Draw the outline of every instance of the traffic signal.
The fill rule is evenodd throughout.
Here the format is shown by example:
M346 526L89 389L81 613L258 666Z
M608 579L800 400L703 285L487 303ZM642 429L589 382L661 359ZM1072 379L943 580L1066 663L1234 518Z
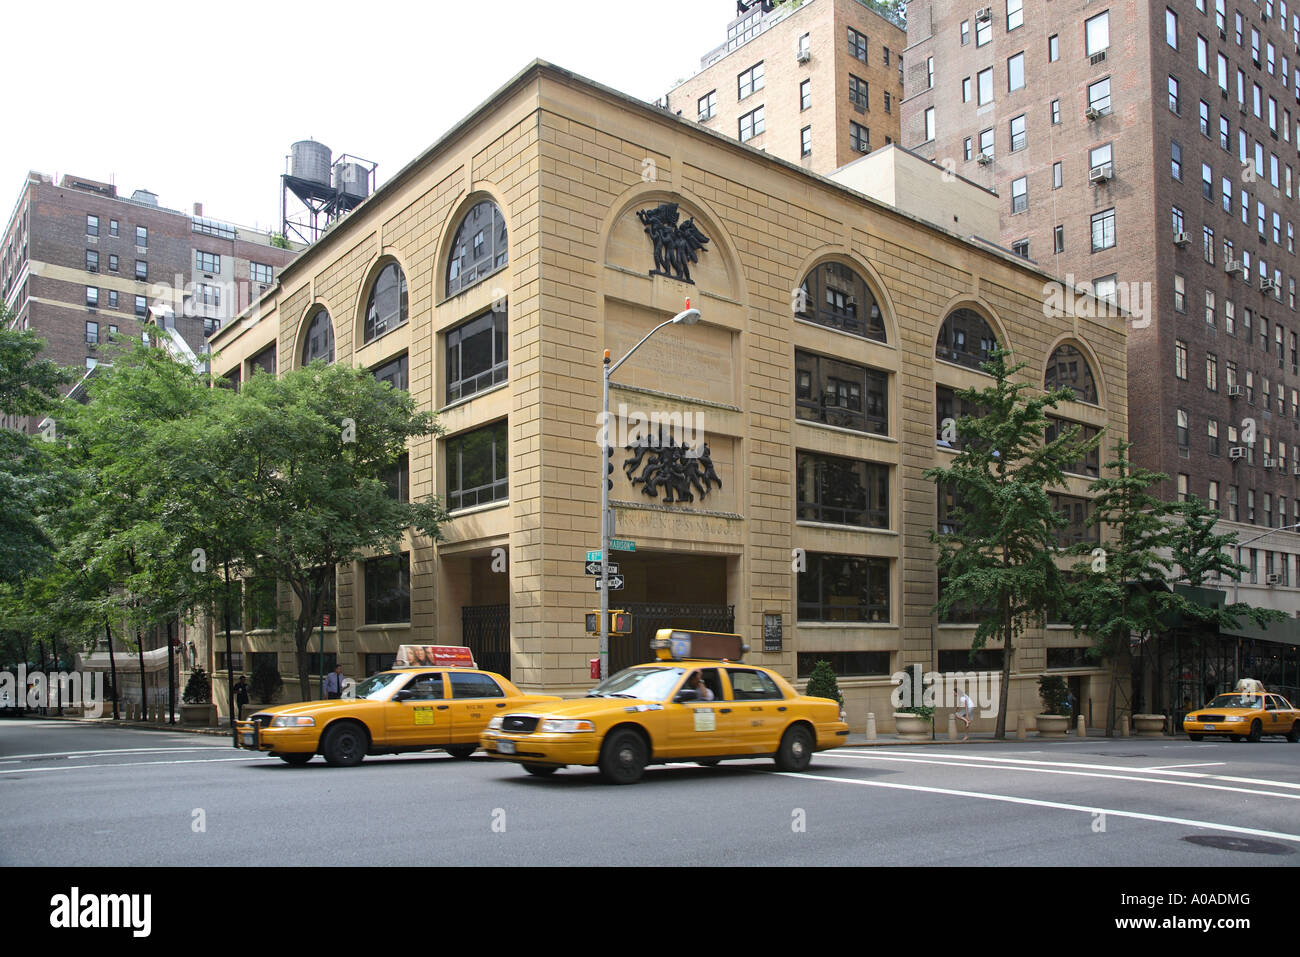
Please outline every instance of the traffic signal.
M585 630L589 633L598 633L600 629L599 622L599 611L592 611L585 614Z
M631 613L624 611L610 611L610 624L609 633L615 635L627 635L632 633L632 617Z
M612 463L613 449L610 445L605 448L607 460L606 476L607 489L613 490L613 482L611 477L615 468Z

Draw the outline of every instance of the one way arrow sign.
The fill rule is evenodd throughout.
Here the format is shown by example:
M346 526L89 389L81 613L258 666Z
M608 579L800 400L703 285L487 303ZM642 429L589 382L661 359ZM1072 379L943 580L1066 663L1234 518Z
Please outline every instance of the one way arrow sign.
M598 576L601 574L601 561L592 561L585 564L585 571L587 575ZM608 572L610 577L619 573L619 567L617 563L608 562Z
M621 590L624 586L624 580L622 575L617 575L611 574L609 577L609 590ZM601 590L602 582L600 578L596 578L594 582L595 590Z

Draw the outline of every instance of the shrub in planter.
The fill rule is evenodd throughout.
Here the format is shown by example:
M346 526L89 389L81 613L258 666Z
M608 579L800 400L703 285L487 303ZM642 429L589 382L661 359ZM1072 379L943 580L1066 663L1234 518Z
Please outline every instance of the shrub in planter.
M209 675L200 667L192 671L182 695L182 702L189 704L206 704L211 703L211 683Z
M1040 697L1044 705L1043 714L1049 715L1070 716L1068 705L1068 688L1064 678L1058 675L1042 675L1038 681Z
M250 683L250 689L252 700L259 703L270 703L283 686L283 680L276 666L267 658L259 656L254 662Z
M810 675L805 693L807 696L827 698L843 704L843 697L838 687L836 676L830 663L826 661L817 661Z

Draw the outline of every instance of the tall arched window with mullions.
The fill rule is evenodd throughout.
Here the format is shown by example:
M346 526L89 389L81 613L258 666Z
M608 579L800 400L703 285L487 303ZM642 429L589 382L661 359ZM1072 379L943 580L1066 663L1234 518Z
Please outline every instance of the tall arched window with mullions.
M504 218L494 201L483 200L470 208L453 238L447 267L446 294L450 297L474 285L505 267L508 262L507 232Z
M1067 386L1073 390L1075 400L1096 405L1098 401L1098 393L1092 369L1081 351L1075 346L1065 343L1054 350L1049 360L1045 375L1044 388L1048 391Z
M981 372L981 364L989 360L990 355L998 346L996 335L984 318L971 309L958 308L945 319L940 332L936 349L936 357Z
M408 321L408 298L406 277L397 262L390 262L380 272L371 289L366 309L363 342L367 342Z
M307 365L317 359L322 359L327 363L332 363L335 357L334 346L334 334L330 317L325 307L318 307L312 314L308 322L302 348L302 365Z
M829 261L821 264L808 274L795 298L795 314L802 319L881 342L886 342L886 333L882 314L877 301L864 279L848 266L838 262Z

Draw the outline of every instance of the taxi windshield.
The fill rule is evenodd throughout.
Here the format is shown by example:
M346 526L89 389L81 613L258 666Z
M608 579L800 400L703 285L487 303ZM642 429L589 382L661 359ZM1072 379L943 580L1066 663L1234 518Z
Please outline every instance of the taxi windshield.
M679 667L642 667L626 669L604 680L589 692L587 696L602 697L620 697L659 701L665 700L680 680L685 670Z
M1218 708L1231 708L1262 709L1264 705L1264 699L1262 695L1230 694L1218 695L1207 707Z
M387 697L387 693L406 676L400 672L383 672L365 679L356 686L354 694L357 699L381 700Z

